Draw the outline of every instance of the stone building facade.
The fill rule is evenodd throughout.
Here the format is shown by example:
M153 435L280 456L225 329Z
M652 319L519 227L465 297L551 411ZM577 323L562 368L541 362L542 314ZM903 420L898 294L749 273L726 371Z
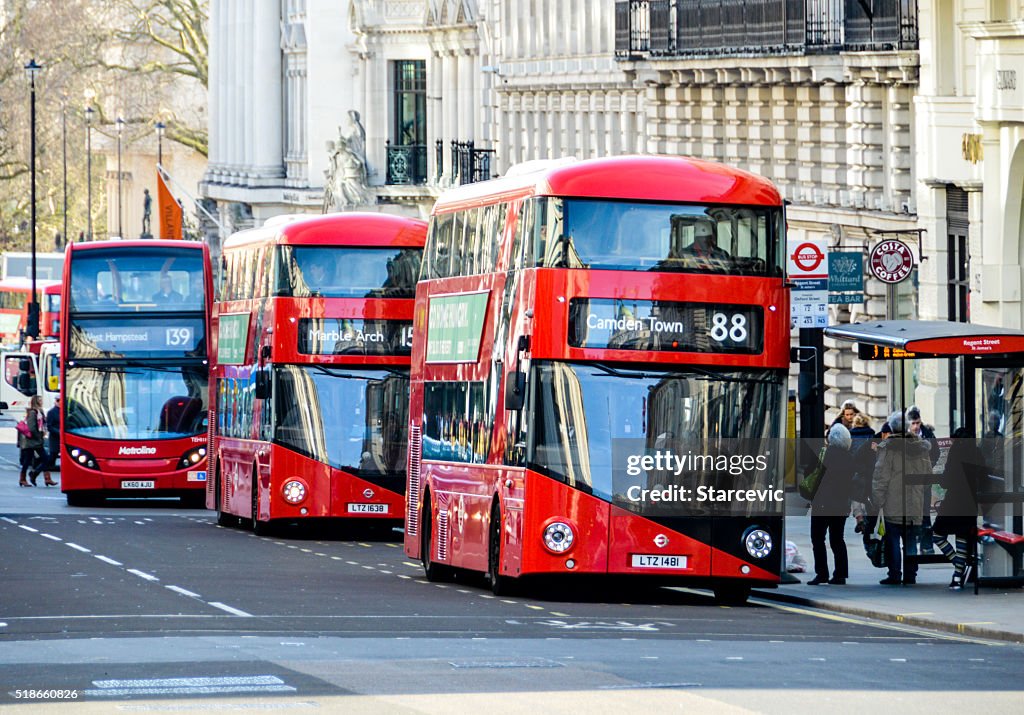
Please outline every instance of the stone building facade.
M862 3L833 0L750 0L697 4L678 0L605 0L589 3L498 0L214 0L211 21L211 156L203 187L233 230L281 213L323 211L325 186L335 186L338 147L362 146L367 208L422 216L445 187L504 173L513 163L571 155L581 158L634 152L680 154L718 160L768 176L786 197L791 238L826 238L833 247L866 253L883 237L901 237L913 247L919 263L913 278L894 290L868 279L865 304L831 306L830 323L891 317L970 319L1000 325L1020 325L1020 231L1024 153L1019 150L1024 96L1015 79L1018 50L1024 45L1020 2L903 0L880 4L869 19ZM942 365L859 362L849 346L830 345L826 356L829 415L848 398L879 421L894 403L918 401L942 432L957 419L958 402L946 397L959 378ZM905 371L909 394L895 396L896 369Z

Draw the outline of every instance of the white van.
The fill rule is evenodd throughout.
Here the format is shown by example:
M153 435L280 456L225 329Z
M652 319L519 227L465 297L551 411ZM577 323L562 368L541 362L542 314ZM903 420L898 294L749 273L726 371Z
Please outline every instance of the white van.
M38 393L39 387L37 378L38 374L38 364L36 355L26 350L16 349L0 351L0 369L2 373L0 381L0 411L7 410L17 416L21 416L28 405L30 399Z

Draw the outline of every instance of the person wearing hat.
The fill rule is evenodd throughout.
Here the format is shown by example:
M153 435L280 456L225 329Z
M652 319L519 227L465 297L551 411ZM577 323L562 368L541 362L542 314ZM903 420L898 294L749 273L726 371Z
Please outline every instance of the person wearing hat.
M702 270L710 270L723 272L727 270L727 263L730 258L730 254L718 246L714 228L710 221L698 221L693 226L693 243L682 251L690 267Z

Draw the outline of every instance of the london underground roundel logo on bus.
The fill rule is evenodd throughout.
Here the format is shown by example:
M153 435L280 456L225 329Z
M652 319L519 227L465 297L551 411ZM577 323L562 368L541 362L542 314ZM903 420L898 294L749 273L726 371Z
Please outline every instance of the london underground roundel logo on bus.
M910 274L914 265L913 253L908 245L902 241L894 239L887 239L877 244L871 252L869 263L872 274L882 282L892 284L898 283L906 279Z
M795 265L804 273L812 273L818 269L821 264L825 259L825 255L814 243L807 242L799 244L791 257Z

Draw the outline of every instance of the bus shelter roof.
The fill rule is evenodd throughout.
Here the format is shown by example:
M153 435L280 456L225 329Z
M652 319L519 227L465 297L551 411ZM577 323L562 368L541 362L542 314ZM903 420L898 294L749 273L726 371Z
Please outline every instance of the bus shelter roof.
M835 339L855 341L864 346L873 346L908 353L904 355L879 355L875 357L953 357L962 355L991 356L1024 353L1024 330L988 326L971 323L931 320L886 320L827 327L824 331L825 336Z

